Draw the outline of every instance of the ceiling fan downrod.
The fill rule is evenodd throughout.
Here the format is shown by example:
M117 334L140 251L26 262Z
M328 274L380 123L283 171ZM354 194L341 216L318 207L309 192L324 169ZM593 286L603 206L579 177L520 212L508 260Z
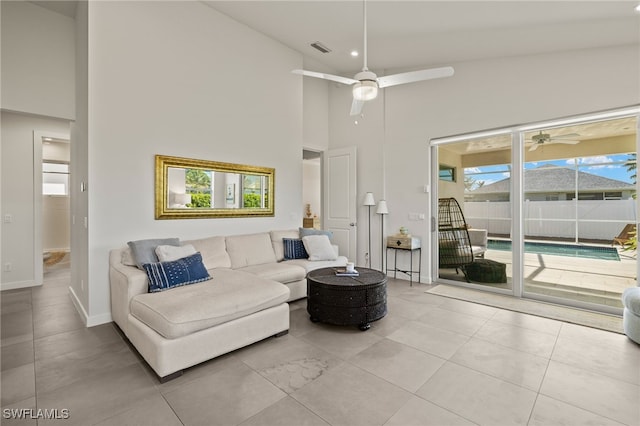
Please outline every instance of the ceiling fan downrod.
M374 73L368 70L367 61L367 7L366 0L363 0L363 27L364 41L363 45L364 49L363 58L363 67L361 72L357 73L354 77L354 79L359 81L353 85L352 92L354 100L359 101L368 101L377 98L378 90L377 75Z

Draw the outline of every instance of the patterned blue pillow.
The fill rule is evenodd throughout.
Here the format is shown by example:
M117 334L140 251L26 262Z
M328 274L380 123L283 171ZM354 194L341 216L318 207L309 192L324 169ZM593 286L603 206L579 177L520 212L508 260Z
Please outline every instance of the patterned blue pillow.
M201 254L199 252L194 254L174 261L166 262L147 263L143 265L149 279L149 292L158 292L167 290L172 288L205 281L211 279L203 263Z
M284 250L284 260L301 259L307 259L309 256L305 249L304 245L301 239L297 239L283 238Z

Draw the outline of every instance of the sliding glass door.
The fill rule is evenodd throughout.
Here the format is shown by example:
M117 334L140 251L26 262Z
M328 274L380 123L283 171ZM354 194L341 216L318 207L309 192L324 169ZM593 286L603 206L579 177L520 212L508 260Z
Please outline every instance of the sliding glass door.
M625 117L604 121L588 122L525 133L525 154L523 183L524 259L524 291L526 296L552 300L561 299L570 304L577 304L602 310L622 308L620 296L624 289L635 285L636 267L635 251L625 250L623 244L614 244L614 239L627 225L636 223L635 146L635 134L626 134L625 129L636 129L636 117Z
M511 135L507 134L476 138L439 145L435 147L439 171L437 197L440 201L436 209L438 220L438 279L448 282L462 283L472 286L481 286L503 292L512 292L512 264L511 235L512 215L510 192L511 168ZM448 219L456 214L452 210L459 205L463 219L462 227ZM444 201L454 199L455 203Z
M624 288L635 286L637 273L635 226L638 222L636 192L637 114L638 108L517 127L432 141L432 163L439 173L432 207L438 229L433 258L433 281L476 288L608 312L620 312L620 296ZM466 224L457 230L447 231L451 221L441 211L444 199L456 199ZM473 255L465 258L465 246L471 246Z

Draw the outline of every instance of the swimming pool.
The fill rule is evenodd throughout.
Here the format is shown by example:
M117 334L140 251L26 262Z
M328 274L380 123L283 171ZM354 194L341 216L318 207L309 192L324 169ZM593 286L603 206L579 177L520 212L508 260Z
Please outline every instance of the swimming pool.
M525 252L530 253L556 255L571 257L578 257L604 260L621 261L616 249L612 247L589 246L566 244L555 244L535 242L525 242ZM511 241L499 240L488 240L488 249L507 251L511 251Z

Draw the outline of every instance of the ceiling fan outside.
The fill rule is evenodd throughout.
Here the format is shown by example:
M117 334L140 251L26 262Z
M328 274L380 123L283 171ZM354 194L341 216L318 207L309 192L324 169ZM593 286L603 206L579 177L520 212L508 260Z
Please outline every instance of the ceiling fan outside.
M451 76L455 73L453 67L443 67L409 72L379 77L373 72L368 69L367 62L367 7L366 0L363 0L363 14L364 42L363 69L352 78L344 77L330 74L298 69L292 71L292 73L310 77L318 78L332 81L347 85L353 85L352 90L353 98L350 115L360 115L364 102L372 100L376 98L378 93L378 89L403 84Z
M577 144L581 141L573 139L581 135L574 133L556 136L551 136L550 134L541 132L540 130L539 134L531 136L531 141L533 144L529 149L529 151L535 151L539 147L545 144L551 144L555 143L562 144Z

